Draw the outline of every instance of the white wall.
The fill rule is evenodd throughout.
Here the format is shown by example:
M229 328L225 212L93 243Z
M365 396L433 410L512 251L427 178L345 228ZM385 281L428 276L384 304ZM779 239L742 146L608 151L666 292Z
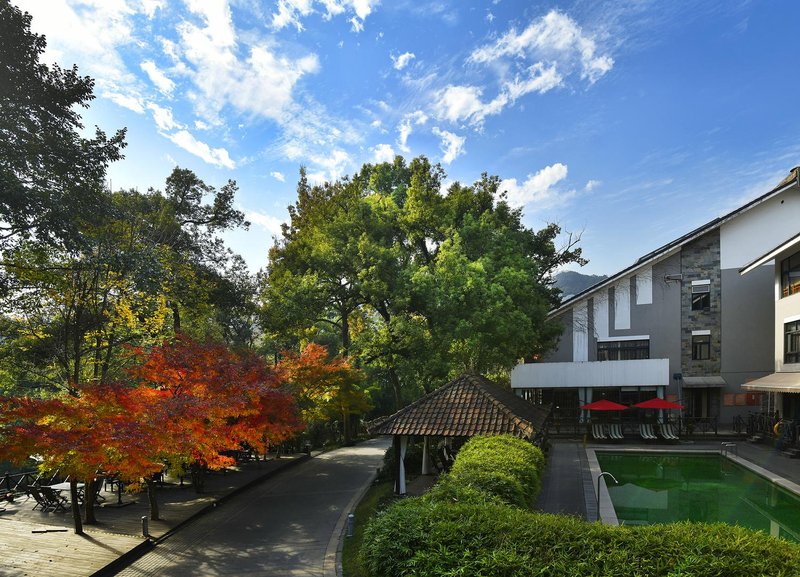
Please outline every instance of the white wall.
M720 229L720 237L721 265L722 269L739 269L800 232L800 191L796 186L760 204L722 225Z
M626 386L666 386L670 385L669 359L643 359L641 360L585 362L579 363L533 363L516 365L511 374L511 388L562 388Z

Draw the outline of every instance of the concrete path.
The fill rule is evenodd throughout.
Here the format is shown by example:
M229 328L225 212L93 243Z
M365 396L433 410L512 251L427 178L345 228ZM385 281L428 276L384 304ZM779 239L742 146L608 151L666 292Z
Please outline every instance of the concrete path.
M139 560L118 574L128 577L159 576L308 576L334 576L336 551L344 520L381 464L383 456L390 443L390 439L374 439L355 446L324 453L281 474L227 501L216 510L174 533Z

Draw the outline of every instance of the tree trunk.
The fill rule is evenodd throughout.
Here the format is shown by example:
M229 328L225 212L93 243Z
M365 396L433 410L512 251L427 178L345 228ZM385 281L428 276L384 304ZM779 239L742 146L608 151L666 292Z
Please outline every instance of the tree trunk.
M352 435L349 411L343 409L342 413L343 425L343 434L344 438L343 442L346 447L352 442Z
M176 336L181 330L181 322L179 308L177 303L171 301L170 306L172 311L173 321L173 329Z
M395 411L401 410L402 406L401 385L399 377L394 367L390 367L388 371L390 381L394 395L395 407Z
M78 496L78 492L77 481L74 475L70 479L70 491L71 509L73 518L75 535L84 535Z
M159 511L156 492L156 483L152 476L148 476L144 478L147 489L150 512L150 520L159 520Z
M351 341L349 331L349 311L342 311L341 329L342 349L342 357L348 358L351 345Z
M97 479L91 479L86 482L84 486L84 524L91 525L97 524L94 510L95 498L95 494L97 483L103 482Z

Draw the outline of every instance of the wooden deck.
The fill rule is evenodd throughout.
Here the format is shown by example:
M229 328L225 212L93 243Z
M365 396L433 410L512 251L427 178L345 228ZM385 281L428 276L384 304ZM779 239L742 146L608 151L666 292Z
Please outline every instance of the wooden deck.
M84 525L85 536L74 534L71 512L44 513L33 509L35 500L23 497L11 503L0 503L0 535L0 577L24 576L39 577L87 577L144 541L141 518L150 516L146 493L123 494L124 507L114 507L118 499L117 494L103 491L106 502L95 508L98 525ZM299 455L242 465L223 473L211 473L206 478L204 492L198 494L189 483L180 484L176 479L168 479L164 486L157 491L161 521L148 521L150 536L157 538L205 507L235 490L291 463Z

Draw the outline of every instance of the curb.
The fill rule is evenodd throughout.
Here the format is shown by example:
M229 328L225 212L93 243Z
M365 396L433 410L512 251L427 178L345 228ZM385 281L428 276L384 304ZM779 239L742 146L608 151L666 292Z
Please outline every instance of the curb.
M342 552L344 540L344 534L348 515L353 512L355 508L369 490L378 474L377 469L354 496L343 510L341 515L335 526L327 546L324 560L322 577L343 577L342 566Z
M303 455L286 462L281 466L270 471L232 490L191 515L170 529L158 538L148 538L107 565L93 573L88 577L112 577L140 558L180 530L212 511L232 498L271 478L277 474L305 462L312 457Z

